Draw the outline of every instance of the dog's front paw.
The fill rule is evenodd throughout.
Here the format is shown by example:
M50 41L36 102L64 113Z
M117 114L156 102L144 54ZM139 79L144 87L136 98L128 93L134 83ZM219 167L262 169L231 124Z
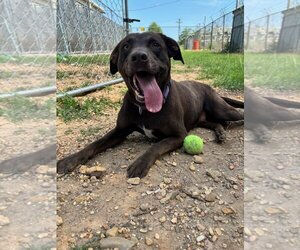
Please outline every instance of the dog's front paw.
M130 178L138 177L142 178L146 176L149 171L150 167L147 167L147 163L145 163L145 161L138 159L135 162L130 165L127 169L127 177Z
M79 164L77 159L75 158L77 157L68 156L70 157L67 157L58 161L57 164L57 173L59 174L63 174L70 173L75 170L75 169Z

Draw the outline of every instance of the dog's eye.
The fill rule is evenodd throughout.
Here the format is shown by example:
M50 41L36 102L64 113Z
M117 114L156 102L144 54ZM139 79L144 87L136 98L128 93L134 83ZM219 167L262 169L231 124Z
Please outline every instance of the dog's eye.
M152 43L152 46L157 48L160 47L159 43L155 41Z
M123 47L123 49L128 50L129 49L129 45L127 44L126 43Z

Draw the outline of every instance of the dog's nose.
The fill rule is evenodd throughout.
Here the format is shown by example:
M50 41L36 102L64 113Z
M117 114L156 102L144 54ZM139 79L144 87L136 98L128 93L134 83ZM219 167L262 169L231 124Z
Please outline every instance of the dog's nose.
M140 51L142 52L135 52L134 55L133 53L131 58L132 62L147 62L148 60L148 56L146 52Z

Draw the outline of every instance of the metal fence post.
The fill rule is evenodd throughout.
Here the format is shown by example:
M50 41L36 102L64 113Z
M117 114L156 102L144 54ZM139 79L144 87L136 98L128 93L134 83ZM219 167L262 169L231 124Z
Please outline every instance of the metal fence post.
M125 17L124 21L125 19L127 20L129 19L128 6L128 0L123 1L125 2ZM129 22L127 22L129 21L125 22L125 30L127 36L129 33Z
M203 46L205 49L206 45L206 26L204 26L203 40Z
M250 48L249 47L250 35L251 25L251 21L249 21L247 33L246 45L246 49Z
M213 36L213 35L214 21L212 21L211 29L211 33L210 44L210 50L212 50Z
M224 39L225 25L225 16L226 16L224 13L223 17L223 21L222 36L222 50L224 50Z
M266 23L267 21L266 27L265 42L265 50L267 50L268 46L268 39L269 27L269 23L270 15L267 15L267 18Z

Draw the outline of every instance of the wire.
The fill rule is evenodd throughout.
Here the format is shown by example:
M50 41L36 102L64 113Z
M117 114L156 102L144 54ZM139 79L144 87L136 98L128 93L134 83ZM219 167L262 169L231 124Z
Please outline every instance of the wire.
M159 4L155 4L155 5L142 8L130 10L128 11L138 11L145 10L158 7L171 4L174 3L180 2L182 0L174 0L176 1L171 1Z

